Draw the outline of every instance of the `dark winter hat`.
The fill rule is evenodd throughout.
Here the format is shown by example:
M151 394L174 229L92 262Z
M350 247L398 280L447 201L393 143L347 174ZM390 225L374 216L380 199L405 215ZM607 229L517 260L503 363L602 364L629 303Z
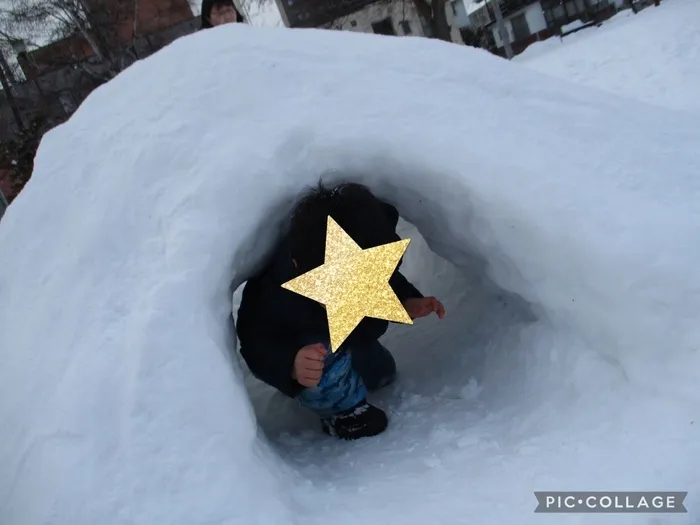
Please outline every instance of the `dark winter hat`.
M211 12L214 6L232 6L237 15L237 23L245 23L247 22L242 14L233 1L234 0L203 0L201 8L201 29L205 29L213 27L210 22Z
M323 264L324 260L328 217L331 216L346 233L363 249L374 247L400 240L396 234L391 220L399 221L398 210L380 201L366 186L348 181L330 189L320 182L316 188L312 188L300 200L293 209L288 232L289 248L300 273L306 272Z

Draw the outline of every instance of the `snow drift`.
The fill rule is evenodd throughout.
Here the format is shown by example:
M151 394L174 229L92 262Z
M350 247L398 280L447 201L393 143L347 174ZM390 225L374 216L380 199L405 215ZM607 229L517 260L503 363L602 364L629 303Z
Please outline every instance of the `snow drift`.
M0 223L0 331L3 335L0 369L0 521L4 524L99 524L328 523L382 522L407 524L425 514L437 522L526 523L536 504L532 490L698 489L699 342L700 276L698 272L700 129L696 119L554 80L472 49L420 39L229 26L181 39L94 92L69 122L46 136L37 155L34 177ZM460 397L403 398L384 437L347 445L302 435L289 447L260 433L236 357L230 294L262 262L297 194L320 178L361 181L398 207L434 253L453 263L483 294L455 289L450 324L415 326L404 344L424 345L426 381L439 384L429 352L439 347L452 358L453 381L462 381ZM426 294L454 287L414 253L409 272ZM498 297L509 298L517 322L498 314ZM419 466L412 462L422 452L430 456Z
M652 104L683 111L700 111L700 99L696 94L700 81L700 8L695 0L665 0L658 5L635 14L629 9L625 9L598 27L577 32L562 39L552 38L534 44L513 60L535 70Z

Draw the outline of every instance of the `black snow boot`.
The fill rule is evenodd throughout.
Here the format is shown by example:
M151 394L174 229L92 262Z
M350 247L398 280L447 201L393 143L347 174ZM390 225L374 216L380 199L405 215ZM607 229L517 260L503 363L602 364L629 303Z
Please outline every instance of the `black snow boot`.
M365 437L369 437L377 435L383 432L388 427L388 419L384 411L370 404L364 400L356 406L338 414L326 417L321 419L322 428L325 433L331 436L347 440L353 440Z

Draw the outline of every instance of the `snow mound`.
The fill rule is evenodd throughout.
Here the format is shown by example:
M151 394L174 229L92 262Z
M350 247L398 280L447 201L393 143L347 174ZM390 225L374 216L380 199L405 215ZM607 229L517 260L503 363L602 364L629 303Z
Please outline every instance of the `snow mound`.
M534 70L652 104L679 110L700 112L700 98L697 93L700 82L700 4L695 0L664 0L658 7L651 6L634 15L631 9L622 10L600 27L591 27L567 36L562 40L556 37L534 44L514 60Z
M536 505L532 490L631 488L686 490L698 487L698 436L700 313L699 125L696 119L563 83L473 49L424 40L333 32L229 26L181 39L94 92L69 122L45 136L38 153L33 178L0 223L0 332L3 336L0 358L0 522L10 524L99 524L326 523L331 511L335 523L406 523L422 515L444 522L524 523ZM457 395L430 398L405 391L387 435L348 445L301 435L285 445L260 433L234 349L230 294L262 262L296 196L324 174L329 181L350 179L366 183L400 210L434 252L483 284L489 295L521 297L531 320L500 327L493 301L476 304L478 322L470 326L458 306L451 308L452 323L410 332L433 334L426 347L454 348ZM426 294L451 289L443 275L414 255L411 274ZM429 430L430 456L416 457ZM484 325L494 329L468 344ZM456 289L459 304L472 294Z

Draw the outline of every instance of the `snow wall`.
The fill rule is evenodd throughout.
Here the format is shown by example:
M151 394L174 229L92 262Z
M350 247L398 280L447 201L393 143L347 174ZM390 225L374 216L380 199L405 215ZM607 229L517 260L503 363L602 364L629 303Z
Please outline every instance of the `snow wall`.
M10 524L107 524L303 523L290 492L299 475L275 457L258 431L233 350L231 292L260 263L297 194L319 179L362 181L399 208L437 254L525 299L537 318L513 363L501 363L512 395L534 405L547 398L582 406L594 399L622 408L637 389L676 400L674 411L685 417L698 409L700 275L698 271L700 130L694 119L547 78L477 50L428 40L342 33L229 26L181 39L94 92L68 123L47 134L39 149L33 178L0 223L0 423L0 522ZM697 465L674 480L690 482ZM430 275L420 285L430 294Z

